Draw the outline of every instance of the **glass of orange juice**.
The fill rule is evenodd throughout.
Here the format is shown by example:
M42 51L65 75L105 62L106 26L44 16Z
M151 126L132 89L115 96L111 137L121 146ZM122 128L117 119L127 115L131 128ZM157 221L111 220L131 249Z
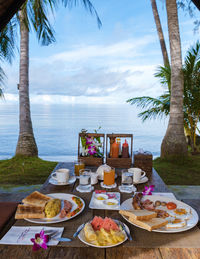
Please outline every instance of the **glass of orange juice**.
M74 164L74 171L76 176L79 176L79 172L80 170L85 168L85 164L84 164L83 160L79 159L75 161Z
M104 182L103 180L104 185L105 185L109 186L114 184L115 182L115 168L110 167L112 168L110 169L104 169Z

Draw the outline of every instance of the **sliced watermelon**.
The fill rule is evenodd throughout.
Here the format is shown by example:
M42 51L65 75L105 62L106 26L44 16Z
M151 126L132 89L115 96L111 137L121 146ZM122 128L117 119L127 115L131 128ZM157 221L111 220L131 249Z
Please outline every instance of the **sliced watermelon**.
M106 217L103 221L103 223L101 227L105 229L106 231L110 231L111 229L114 230L118 230L119 228L117 224L110 218Z
M97 230L101 230L100 229L102 226L104 222L103 218L96 216L95 216L91 223L92 226L95 231Z

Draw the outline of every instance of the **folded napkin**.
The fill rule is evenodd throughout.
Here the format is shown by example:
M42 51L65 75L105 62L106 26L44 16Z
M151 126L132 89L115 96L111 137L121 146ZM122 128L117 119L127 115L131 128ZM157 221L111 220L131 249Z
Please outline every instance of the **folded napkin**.
M4 236L0 241L0 244L20 245L33 245L33 244L30 239L33 238L35 238L35 234L38 233L40 233L41 230L48 231L57 231L58 233L56 236L56 238L60 238L63 232L64 228L65 227L56 227L36 226L24 226L26 227L18 226L13 226ZM49 246L57 245L60 242L52 239L46 244Z

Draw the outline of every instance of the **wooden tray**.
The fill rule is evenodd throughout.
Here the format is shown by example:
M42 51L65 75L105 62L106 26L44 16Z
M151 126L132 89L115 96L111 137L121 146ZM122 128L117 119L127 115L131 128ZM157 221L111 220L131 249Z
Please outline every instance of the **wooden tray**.
M132 165L133 146L133 134L107 134L106 137L106 163L111 166L117 168L130 168ZM117 137L124 138L130 138L131 140L131 145L129 147L129 157L127 158L118 157L120 158L112 158L109 156L108 147L108 138L110 141L115 138Z

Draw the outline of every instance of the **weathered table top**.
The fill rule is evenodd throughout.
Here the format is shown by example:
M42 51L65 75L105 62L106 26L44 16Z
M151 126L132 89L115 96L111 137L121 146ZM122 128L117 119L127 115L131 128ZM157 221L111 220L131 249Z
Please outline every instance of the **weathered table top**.
M30 246L20 246L0 245L0 258L83 258L96 258L100 259L107 258L121 258L170 258L200 258L200 231L197 227L183 233L169 234L149 232L136 227L124 221L124 219L119 215L118 211L96 210L89 209L89 204L91 197L91 193L80 193L76 191L76 187L78 184L78 180L74 185L64 186L55 186L48 183L48 178L41 190L44 193L55 193L59 192L66 193L72 193L84 199L86 205L84 211L79 215L73 219L60 223L50 225L53 226L63 226L64 228L63 237L72 237L78 226L93 218L95 215L104 217L106 216L121 220L129 226L133 240L132 242L127 241L118 247L104 249L100 249L86 246L77 238L70 242L60 242L58 246L54 247L49 247L46 251L41 250L33 253ZM155 192L169 192L169 191L164 183L154 169L152 175L148 184L155 184ZM59 163L56 169L63 167L71 169L71 172L74 172L74 167L73 163ZM35 225L31 223L23 220L17 220L14 225L21 226ZM133 195L129 194L121 193L121 202L131 197ZM145 184L137 185L138 192L139 191L143 190ZM100 184L95 185L95 189L101 189ZM1 235L2 236L8 229L9 225ZM116 182L120 183L120 177L118 177ZM112 189L112 191L118 191L117 187L116 189ZM116 172L120 175L120 169ZM10 227L13 222L10 220Z

